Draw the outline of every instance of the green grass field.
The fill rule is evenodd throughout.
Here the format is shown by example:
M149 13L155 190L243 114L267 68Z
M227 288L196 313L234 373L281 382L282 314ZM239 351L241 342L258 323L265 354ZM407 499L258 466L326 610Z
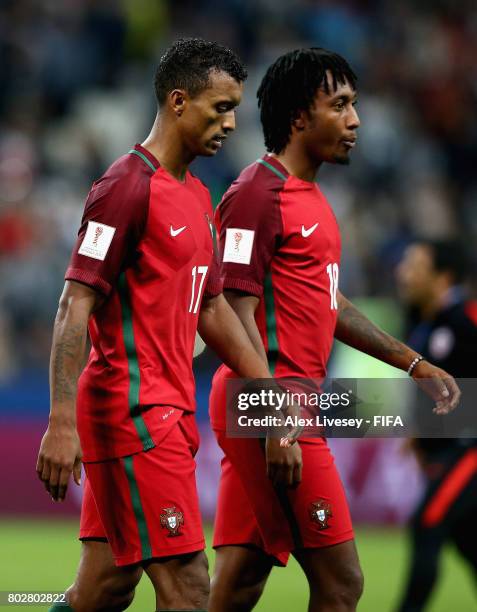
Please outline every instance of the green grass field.
M60 591L72 581L76 567L80 546L76 538L77 524L69 522L23 521L0 521L0 591L14 590L33 591ZM357 533L357 541L366 581L365 592L358 610L365 612L389 612L393 610L403 574L405 570L406 544L402 531L360 528ZM477 609L477 595L474 591L466 568L452 550L447 550L443 559L440 584L428 609L429 612L470 612ZM264 595L256 609L260 612L298 612L306 610L307 594L306 583L295 562L291 561L287 569L277 568L273 571ZM145 577L138 588L136 598L129 610L145 612L154 610L154 600L152 588ZM29 606L30 611L45 610L45 607ZM208 549L209 558L213 566L213 551ZM211 530L207 529L207 536L210 541ZM4 606L0 609L13 609Z

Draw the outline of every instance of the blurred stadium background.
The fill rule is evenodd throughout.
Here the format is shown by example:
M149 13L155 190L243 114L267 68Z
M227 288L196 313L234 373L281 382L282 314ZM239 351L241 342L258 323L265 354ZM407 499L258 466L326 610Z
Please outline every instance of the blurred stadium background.
M193 166L218 201L230 181L263 151L255 99L256 87L267 65L281 53L299 46L324 46L344 54L359 75L360 140L349 169L324 167L319 179L340 220L345 244L340 287L390 332L403 334L402 315L394 290L393 268L412 236L461 237L473 246L477 232L477 6L471 0L298 0L292 3L281 0L179 0L0 0L0 590L62 590L72 579L79 549L75 535L81 492L73 487L65 504L53 505L37 481L33 466L48 414L47 368L52 325L68 259L90 184L117 157L146 136L155 112L151 78L160 52L178 35L198 35L228 44L241 54L250 72L234 138L215 159L199 160ZM402 453L400 440L335 440L332 445L346 485L354 519L358 527L358 541L366 578L366 594L359 609L369 612L391 612L405 569L406 544L403 524L420 493L421 480L413 458ZM199 456L199 484L205 521L212 524L220 454L207 426L207 397L210 378L217 362L207 351L195 360L202 445ZM477 606L465 569L449 550L443 566L445 577L430 605L430 612L471 611ZM305 610L306 586L295 565L287 571L277 569L258 610ZM387 368L337 347L331 367L338 376L391 376ZM132 610L152 609L152 595L144 584Z

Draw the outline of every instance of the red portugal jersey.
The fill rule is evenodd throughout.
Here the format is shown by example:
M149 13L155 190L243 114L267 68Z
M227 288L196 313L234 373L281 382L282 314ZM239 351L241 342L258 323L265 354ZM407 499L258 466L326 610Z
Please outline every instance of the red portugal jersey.
M78 428L85 461L96 461L130 454L154 447L166 425L180 417L181 411L195 411L195 388L192 370L192 358L201 300L204 293L211 296L220 293L222 288L214 254L211 222L212 210L209 192L201 182L188 172L183 183L172 177L146 149L137 144L128 154L118 159L92 187L87 199L79 235L65 278L88 285L105 296L105 303L90 316L89 331L92 347L87 365L79 380L77 403Z
M324 378L333 340L337 317L337 293L341 247L340 232L334 213L316 183L304 181L292 175L273 157L267 155L245 169L229 188L216 212L215 221L218 232L224 289L236 289L261 298L255 317L268 357L270 368L276 377L289 377ZM213 426L224 426L225 414L212 414ZM217 375L229 377L233 373L222 365Z

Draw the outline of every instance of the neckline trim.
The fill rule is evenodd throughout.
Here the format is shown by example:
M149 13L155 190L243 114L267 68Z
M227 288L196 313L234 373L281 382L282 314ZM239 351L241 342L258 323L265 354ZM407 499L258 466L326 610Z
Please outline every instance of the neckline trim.
M152 171L156 173L157 169L153 164L142 152L135 149L131 149L128 153L130 154L134 154L141 158Z
M264 166L275 174L284 181L287 181L288 177L272 164L262 158L260 158L256 160L256 162Z

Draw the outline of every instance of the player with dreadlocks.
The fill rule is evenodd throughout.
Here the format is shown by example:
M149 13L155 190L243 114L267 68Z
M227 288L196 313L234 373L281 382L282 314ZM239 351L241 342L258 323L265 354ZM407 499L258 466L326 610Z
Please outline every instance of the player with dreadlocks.
M360 122L356 110L356 77L346 61L337 54L318 48L296 50L281 57L269 68L257 92L266 147L269 153L245 169L226 193L216 213L225 295L242 321L254 345L277 378L324 379L334 336L355 348L410 373L415 379L436 377L432 393L439 414L456 406L460 393L451 376L423 360L419 354L376 327L338 291L341 244L337 219L315 180L321 163L348 164ZM350 612L355 609L364 586L345 494L326 440L320 437L284 440L284 446L301 450L303 462L301 482L298 470L287 486L279 485L266 463L262 443L257 439L226 436L226 380L238 375L223 364L214 376L210 405L212 427L224 453L214 536L217 557L208 612L229 612L251 610L259 599L273 565L285 565L291 552L303 569L310 586L309 610Z

